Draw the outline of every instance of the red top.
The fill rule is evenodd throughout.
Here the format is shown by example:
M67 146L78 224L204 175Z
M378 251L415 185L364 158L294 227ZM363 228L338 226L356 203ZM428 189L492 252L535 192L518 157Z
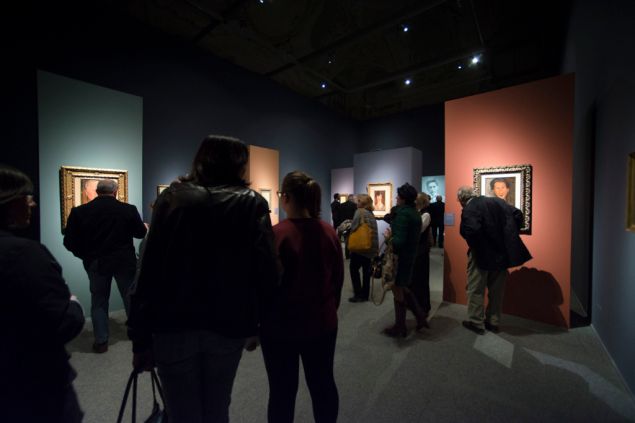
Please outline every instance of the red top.
M304 219L287 219L273 227L276 247L282 269L281 285L275 293L275 297L265 314L262 325L263 335L286 338L313 338L337 329L337 309L339 305L343 280L343 260L340 242L333 228L319 219L313 218Z

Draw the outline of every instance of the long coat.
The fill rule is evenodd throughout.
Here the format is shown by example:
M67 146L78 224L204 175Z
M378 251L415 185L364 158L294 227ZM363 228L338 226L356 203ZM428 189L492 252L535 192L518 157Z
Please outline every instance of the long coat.
M395 282L397 286L409 286L412 278L413 268L419 242L421 229L421 217L413 205L403 205L395 207L395 215L391 223L393 251L398 257L397 272Z

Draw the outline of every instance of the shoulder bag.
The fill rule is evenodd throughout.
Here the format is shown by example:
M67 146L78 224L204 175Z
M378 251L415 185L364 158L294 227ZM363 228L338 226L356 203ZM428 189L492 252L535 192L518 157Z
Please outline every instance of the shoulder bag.
M370 227L365 219L365 213L363 210L361 213L361 221L359 226L349 235L348 242L348 247L349 251L357 253L362 253L370 251L372 247L372 232Z

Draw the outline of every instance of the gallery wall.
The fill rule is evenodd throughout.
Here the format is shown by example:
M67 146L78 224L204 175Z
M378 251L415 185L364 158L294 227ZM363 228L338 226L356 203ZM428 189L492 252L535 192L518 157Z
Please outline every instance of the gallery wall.
M503 312L562 326L569 326L569 312L571 244L572 186L573 101L574 78L570 75L540 81L447 102L445 107L446 161L446 188L448 193L455 193L459 186L473 184L473 169L491 167L529 164L533 167L532 188L532 234L521 236L534 258L521 268L513 269L507 283ZM461 206L448 194L445 213L455 213L455 226L446 226L444 280L444 300L465 304L467 246L459 233Z
M590 240L585 243L591 253L583 255L577 264L582 273L579 289L591 302L590 314L593 325L631 389L635 391L635 328L635 309L632 303L635 296L635 233L625 231L627 155L635 151L635 113L632 105L635 94L635 58L629 52L635 36L635 3L627 0L618 0L606 3L589 0L579 0L574 3L563 70L576 72L575 94L576 100L575 140L576 148L574 199L574 223L580 223L579 229ZM586 228L592 228L592 233L587 235Z
M40 195L39 201L41 232L41 241L52 253L63 267L63 275L71 290L85 306L85 311L89 313L90 295L88 279L81 261L64 248L61 230L60 205L60 166L70 166L128 170L128 202L137 205L141 204L142 188L142 115L143 103L140 97L135 96L45 72L38 72L39 179ZM111 311L123 308L121 298L113 283L111 299Z
M445 173L444 164L444 111L443 104L436 104L419 108L394 115L367 121L361 122L360 126L361 134L357 152L368 152L405 147L414 147L422 152L422 169L423 175L441 175Z

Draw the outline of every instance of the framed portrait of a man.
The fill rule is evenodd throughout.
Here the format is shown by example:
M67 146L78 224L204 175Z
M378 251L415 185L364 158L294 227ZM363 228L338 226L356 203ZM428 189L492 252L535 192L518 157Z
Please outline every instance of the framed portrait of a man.
M474 188L476 193L482 196L499 197L511 205L523 211L524 221L521 229L521 233L527 234L531 234L532 178L532 165L524 164L522 165L516 165L474 169Z
M445 175L434 175L432 176L426 176L422 177L422 184L421 191L431 196L431 202L435 202L438 195L442 196L442 201L445 201Z
M64 232L69 214L72 208L78 206L85 204L93 200L97 195L96 188L100 180L107 179L115 180L118 184L117 199L124 202L128 202L128 174L126 170L104 169L78 167L70 166L62 166L59 171L60 181L60 192L61 224L62 232Z
M374 216L381 217L390 212L392 205L392 183L388 182L383 183L368 183L367 190L368 194L373 201L374 211Z

